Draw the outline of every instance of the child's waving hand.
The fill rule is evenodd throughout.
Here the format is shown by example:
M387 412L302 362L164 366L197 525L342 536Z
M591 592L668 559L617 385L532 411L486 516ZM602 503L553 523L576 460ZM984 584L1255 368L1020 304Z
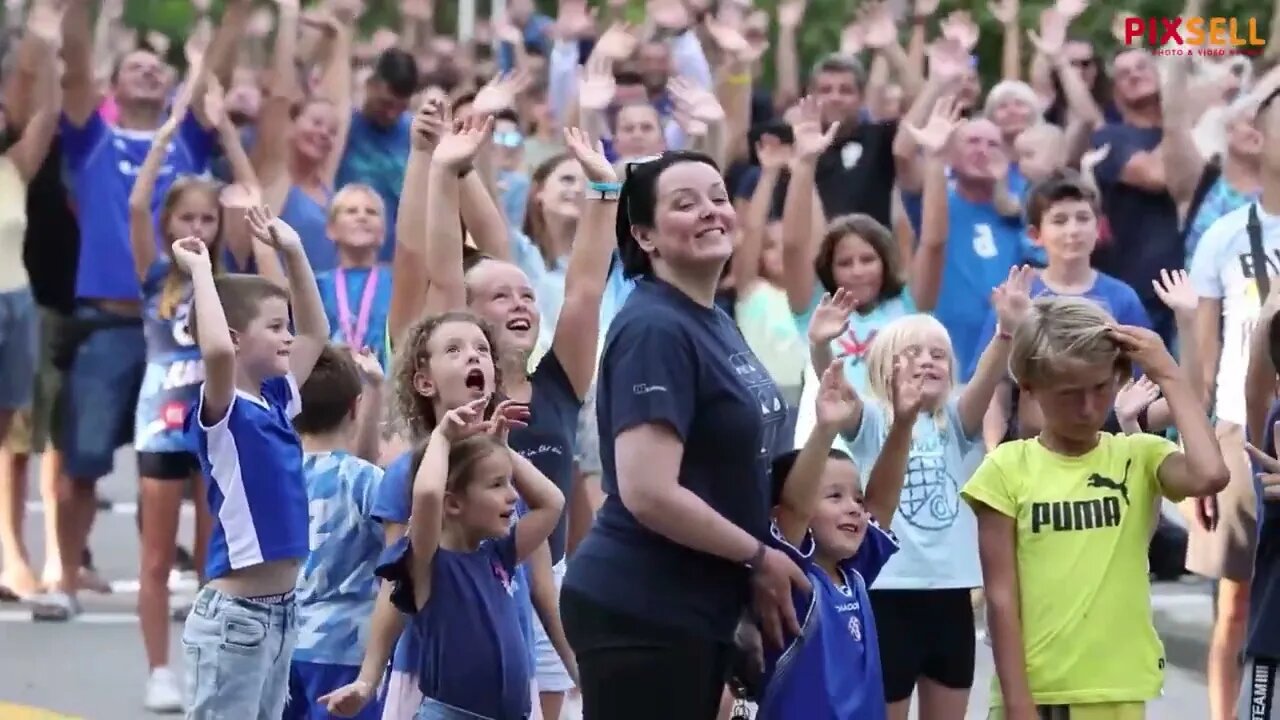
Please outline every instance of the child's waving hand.
M855 300L853 294L839 287L834 294L824 294L811 318L808 331L810 342L815 345L828 343L843 333L848 324L850 315L855 310Z
M993 291L992 304L996 312L999 329L1003 332L1013 333L1027 317L1031 309L1030 288L1035 272L1031 267L1023 265L1011 267L1007 280Z

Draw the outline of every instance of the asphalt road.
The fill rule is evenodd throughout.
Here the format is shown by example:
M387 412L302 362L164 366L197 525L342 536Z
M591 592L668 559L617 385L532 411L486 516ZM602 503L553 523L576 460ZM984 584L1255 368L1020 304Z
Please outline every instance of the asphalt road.
M85 720L138 720L149 716L140 708L147 668L134 615L138 552L133 503L135 476L129 452L120 453L120 471L103 481L100 495L117 502L112 511L99 513L90 542L101 573L116 586L111 595L88 595L83 598L86 612L79 620L66 624L32 624L28 611L17 605L0 605L0 720L53 720L57 718L79 718ZM1209 716L1202 677L1172 666L1167 673L1165 696L1151 705L1147 716L1161 720L1204 720ZM987 695L992 669L988 648L979 643L978 674L967 717L979 720L986 717ZM38 569L43 555L41 526L43 515L30 512L25 533ZM190 578L175 577L175 603L191 595L195 584ZM175 667L182 661L178 639L182 626L174 623L171 645ZM193 520L189 512L184 514L182 536L188 545ZM36 499L36 484L31 482L31 498Z

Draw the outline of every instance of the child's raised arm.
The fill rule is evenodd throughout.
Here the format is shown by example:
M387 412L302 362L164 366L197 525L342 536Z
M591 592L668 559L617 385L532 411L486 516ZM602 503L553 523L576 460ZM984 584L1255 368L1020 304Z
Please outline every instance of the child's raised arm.
M425 271L428 242L428 216L427 212L428 180L434 150L446 128L446 118L443 106L436 100L427 100L419 110L412 121L410 151L396 218L395 235L396 248L392 263L392 292L388 313L388 336L394 343L425 307L429 277Z
M196 325L196 339L205 368L205 379L202 390L199 421L206 427L217 425L226 414L234 398L235 388L235 349L214 281L211 262L206 245L198 238L185 238L173 243L173 253L176 263L191 277Z
M463 240L460 219L460 178L470 172L481 146L492 130L493 118L456 120L453 130L441 139L432 157L428 182L431 190L425 201L431 229L427 236L425 270L429 281L427 307L429 314L466 308L463 262Z
M1207 414L1190 382L1169 353L1159 335L1148 329L1118 325L1111 328L1111 335L1122 352L1134 363L1142 367L1148 377L1159 386L1165 397L1183 445L1183 451L1170 453L1160 464L1156 474L1164 494L1172 500L1179 500L1185 497L1213 495L1225 488L1229 479L1229 473L1214 431Z
M799 547L808 529L818 501L821 488L821 478L834 440L841 431L857 427L861 420L862 406L856 393L845 378L841 360L830 363L821 376L820 385L815 403L817 422L796 459L784 482L777 514L777 526L784 539L794 547Z
M821 377L834 360L831 350L831 342L841 335L848 326L850 316L855 309L855 300L853 294L843 288L837 288L834 295L824 294L811 316L807 333L810 346L810 357L815 374Z
M192 89L199 84L203 70L197 68L174 101L170 115L154 135L151 146L138 172L128 199L130 243L137 277L144 281L157 256L157 252L152 207L156 184L170 145L188 111Z
M579 400L585 398L595 375L600 325L600 307L608 276L609 266L615 246L610 232L618 210L617 192L620 188L614 168L604 156L603 145L575 127L564 130L565 143L570 153L580 162L588 181L587 202L578 225L566 272L563 303L552 344L552 348L571 382Z
M379 461L381 441L379 426L382 417L385 374L375 354L369 348L353 349L353 357L360 371L363 389L358 403L356 439L355 446L357 456L375 464Z
M921 204L921 221L918 246L912 255L909 285L914 303L921 312L930 312L935 308L940 290L946 257L946 246L949 229L949 190L946 175L944 155L949 146L950 139L960 121L960 112L954 97L938 99L925 126L918 128L909 123L901 124L899 134L906 133L923 149L925 157Z
M895 359L891 385L893 416L888 433L879 454L864 483L864 505L873 519L886 525L890 522L899 504L906 473L913 432L922 402L922 376L913 356L904 354Z
M296 333L289 357L290 370L300 388L309 376L321 352L328 342L330 330L327 318L312 269L306 256L301 239L293 228L278 218L266 206L249 209L248 220L254 236L283 255L290 293Z
M1152 281L1154 291L1163 303L1173 311L1178 339L1179 363L1189 378L1201 377L1199 338L1196 317L1200 298L1191 283L1187 272L1182 270L1162 270L1160 277ZM1148 405L1146 430L1162 431L1169 427L1173 421L1168 402L1162 399L1155 399ZM1119 406L1116 412L1119 418Z
M1007 377L1011 338L1013 333L1026 318L1031 306L1029 292L1034 270L1027 266L1016 266L1011 268L1006 282L992 292L992 301L997 317L997 329L990 342L981 354L974 374L958 400L957 407L962 426L961 430L966 437L976 437L982 430L985 416L998 386Z

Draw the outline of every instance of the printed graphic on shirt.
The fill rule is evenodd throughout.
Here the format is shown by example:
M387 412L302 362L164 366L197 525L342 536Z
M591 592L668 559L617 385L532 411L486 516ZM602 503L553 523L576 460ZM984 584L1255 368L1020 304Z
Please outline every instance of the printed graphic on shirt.
M877 334L875 329L870 330L864 339L860 339L855 328L850 327L845 333L838 337L836 341L838 348L835 359L846 359L850 365L860 365L864 363L866 354Z
M960 512L960 483L948 467L941 435L934 435L929 437L913 439L899 510L901 515L911 524L925 530L939 530L948 528L954 523Z
M998 249L996 245L994 233L990 225L985 223L974 224L973 248L976 255L981 258L988 259L995 258L998 254Z
M1063 500L1048 502L1033 502L1031 508L1032 533L1037 534L1043 531L1081 531L1119 527L1123 519L1123 506L1129 506L1128 481L1132 460L1125 464L1125 473L1121 480L1117 481L1095 472L1086 479L1086 487L1103 489L1115 493L1101 498Z
M775 449L785 412L785 406L772 379L759 364L751 353L735 353L729 357L729 361L739 379L754 395L763 417L762 445L759 452L763 456L769 456Z

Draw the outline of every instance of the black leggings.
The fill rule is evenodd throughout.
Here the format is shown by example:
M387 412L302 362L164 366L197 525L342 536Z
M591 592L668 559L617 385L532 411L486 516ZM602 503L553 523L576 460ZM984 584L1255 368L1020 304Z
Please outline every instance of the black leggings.
M716 720L731 662L731 645L614 611L570 589L563 589L560 604L566 635L575 652L579 670L584 720Z

